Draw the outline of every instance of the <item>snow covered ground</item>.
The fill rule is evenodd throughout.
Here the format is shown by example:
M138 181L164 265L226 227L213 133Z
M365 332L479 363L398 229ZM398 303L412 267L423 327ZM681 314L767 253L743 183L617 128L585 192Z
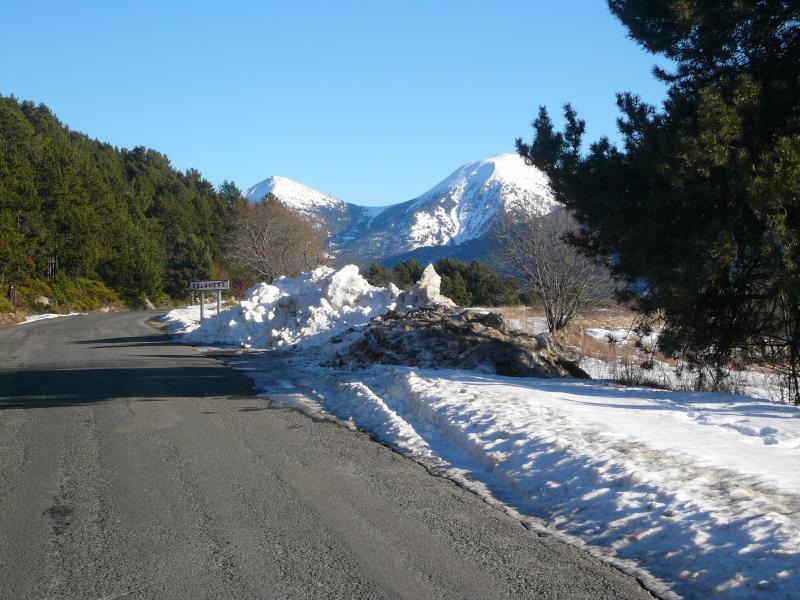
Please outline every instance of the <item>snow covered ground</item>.
M580 363L581 368L589 374L593 379L624 380L630 379L647 382L654 386L667 389L687 391L696 389L698 374L685 367L678 371L675 366L663 361L654 359L649 369L645 370L638 366L641 359L626 362L625 356L609 362L586 356ZM779 376L771 372L751 370L729 370L724 385L738 395L782 403L787 401L787 391Z
M704 598L798 598L800 578L800 409L744 396L620 387L604 380L510 378L471 371L429 370L380 365L359 371L319 367L320 359L332 349L331 336L355 336L369 318L397 302L396 292L364 285L356 270L328 271L252 290L249 298L200 330L187 314L173 311L167 319L174 331L185 331L187 341L268 348L272 351L227 357L233 366L246 371L272 403L295 406L319 418L334 418L366 432L515 513L531 528L555 534L640 577L651 590L665 597Z
M640 336L628 329L622 328L611 330L604 328L596 327L586 328L586 333L598 341L606 341L612 343L618 343L633 344L638 341L648 347L652 347L658 340L658 333L653 333L646 335Z
M30 323L56 318L63 317L77 316L85 313L72 312L74 313L56 314L58 313L48 313L26 316L25 320L19 323L20 325Z

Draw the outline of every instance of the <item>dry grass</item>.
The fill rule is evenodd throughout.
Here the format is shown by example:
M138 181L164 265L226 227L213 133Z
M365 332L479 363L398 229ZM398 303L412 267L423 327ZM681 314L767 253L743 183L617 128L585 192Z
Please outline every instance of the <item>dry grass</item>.
M685 362L636 345L638 337L633 331L636 315L629 307L622 305L608 307L600 307L587 310L577 317L563 330L555 335L566 346L577 347L585 357L601 361L604 365L595 365L598 371L594 376L611 379L623 385L644 386L683 391L692 390L714 391L746 395L752 393L752 381L754 374L762 380L759 393L766 393L769 399L778 402L785 402L786 387L776 374L756 365L746 366L744 371L730 370L724 379L715 381L708 377L701 379L696 371L690 371ZM535 307L504 307L492 310L500 313L512 328L533 335L547 328L543 311ZM622 342L610 343L606 340L596 338L586 333L589 328L632 331L630 336Z
M613 360L639 356L641 352L630 343L622 343L610 344L603 340L598 340L585 331L591 328L602 328L612 330L633 328L635 314L625 306L616 306L612 308L593 308L576 317L568 326L557 334L559 341L565 345L579 347L585 356L609 362ZM537 333L542 330L535 325L544 326L544 313L541 309L534 307L517 306L494 309L519 330L529 333ZM631 342L636 337L632 333Z
M636 314L628 307L621 304L611 307L599 307L584 311L555 336L563 345L578 348L583 356L598 360L608 366L609 372L604 376L626 385L646 386L662 388L669 388L675 384L674 368L679 363L658 353L636 346L637 335L633 332ZM545 326L543 310L533 307L505 307L497 310L515 329L529 333L538 333ZM595 338L586 331L592 328L599 328L611 330L627 330L631 332L629 337L623 341L612 343L606 340Z

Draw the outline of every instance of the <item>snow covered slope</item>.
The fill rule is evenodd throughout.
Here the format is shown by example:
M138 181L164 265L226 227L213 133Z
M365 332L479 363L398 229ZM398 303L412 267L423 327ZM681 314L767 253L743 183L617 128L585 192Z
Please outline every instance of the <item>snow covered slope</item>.
M502 214L507 213L530 215L548 213L553 203L548 188L548 182L544 173L531 166L525 165L522 158L513 154L500 154L493 157L462 166L449 176L420 197L399 206L392 212L402 214L409 226L405 241L408 250L426 246L454 244L483 237Z
M287 178L278 176L272 176L245 191L243 195L252 200L259 200L269 194L274 194L287 206L305 216L312 216L319 210L323 208L331 210L343 210L346 206L345 202L320 191Z
M458 245L487 239L494 225L504 214L521 215L543 214L550 211L554 205L545 174L534 167L525 165L523 159L514 154L499 154L492 157L464 165L421 196L399 204L378 208L353 205L285 178L272 177L246 191L244 196L256 201L270 192L299 214L325 227L331 234L331 246L345 260L383 259L433 248L449 247L448 255L458 255Z
M315 189L290 179L278 176L271 176L243 192L244 196L252 201L259 201L269 194L274 195L286 206L300 216L336 235L353 228L367 220L373 215L376 209L354 205Z

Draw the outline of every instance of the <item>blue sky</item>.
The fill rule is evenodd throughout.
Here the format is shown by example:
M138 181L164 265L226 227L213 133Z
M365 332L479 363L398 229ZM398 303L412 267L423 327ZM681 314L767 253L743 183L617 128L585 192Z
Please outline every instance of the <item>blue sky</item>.
M313 2L96 1L68 2L4 0L0 24L0 93L47 103L68 126L118 146L148 145L168 155L177 169L196 168L216 184L227 178L246 188L272 174L287 176L352 202L378 205L407 200L425 191L463 163L513 149L515 136L530 137L530 123L542 103L558 114L563 103L570 100L588 122L588 139L616 135L614 93L631 89L650 102L661 102L665 88L650 75L655 59L632 42L601 0L550 1L512 0Z

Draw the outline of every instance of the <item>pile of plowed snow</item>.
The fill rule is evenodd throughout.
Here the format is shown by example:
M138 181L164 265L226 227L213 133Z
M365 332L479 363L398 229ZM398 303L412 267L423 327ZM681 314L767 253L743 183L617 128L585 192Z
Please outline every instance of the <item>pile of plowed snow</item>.
M578 365L581 356L578 351L564 346L546 334L532 336L510 330L500 315L482 310L472 311L440 306L410 312L390 311L370 323L361 336L337 352L325 365L340 368L365 368L377 363L428 368L465 369L522 377L589 377Z
M431 265L424 272L423 277L410 293L404 293L392 284L385 288L372 286L360 273L356 265L347 265L337 270L327 267L321 267L295 278L278 278L272 284L260 283L247 290L245 297L237 306L224 310L220 314L199 322L199 306L172 311L163 317L169 330L185 334L185 341L204 344L233 345L248 348L308 347L321 345L334 336L363 327L373 318L393 309L437 305L441 304L451 306L452 302L439 294L440 278Z

